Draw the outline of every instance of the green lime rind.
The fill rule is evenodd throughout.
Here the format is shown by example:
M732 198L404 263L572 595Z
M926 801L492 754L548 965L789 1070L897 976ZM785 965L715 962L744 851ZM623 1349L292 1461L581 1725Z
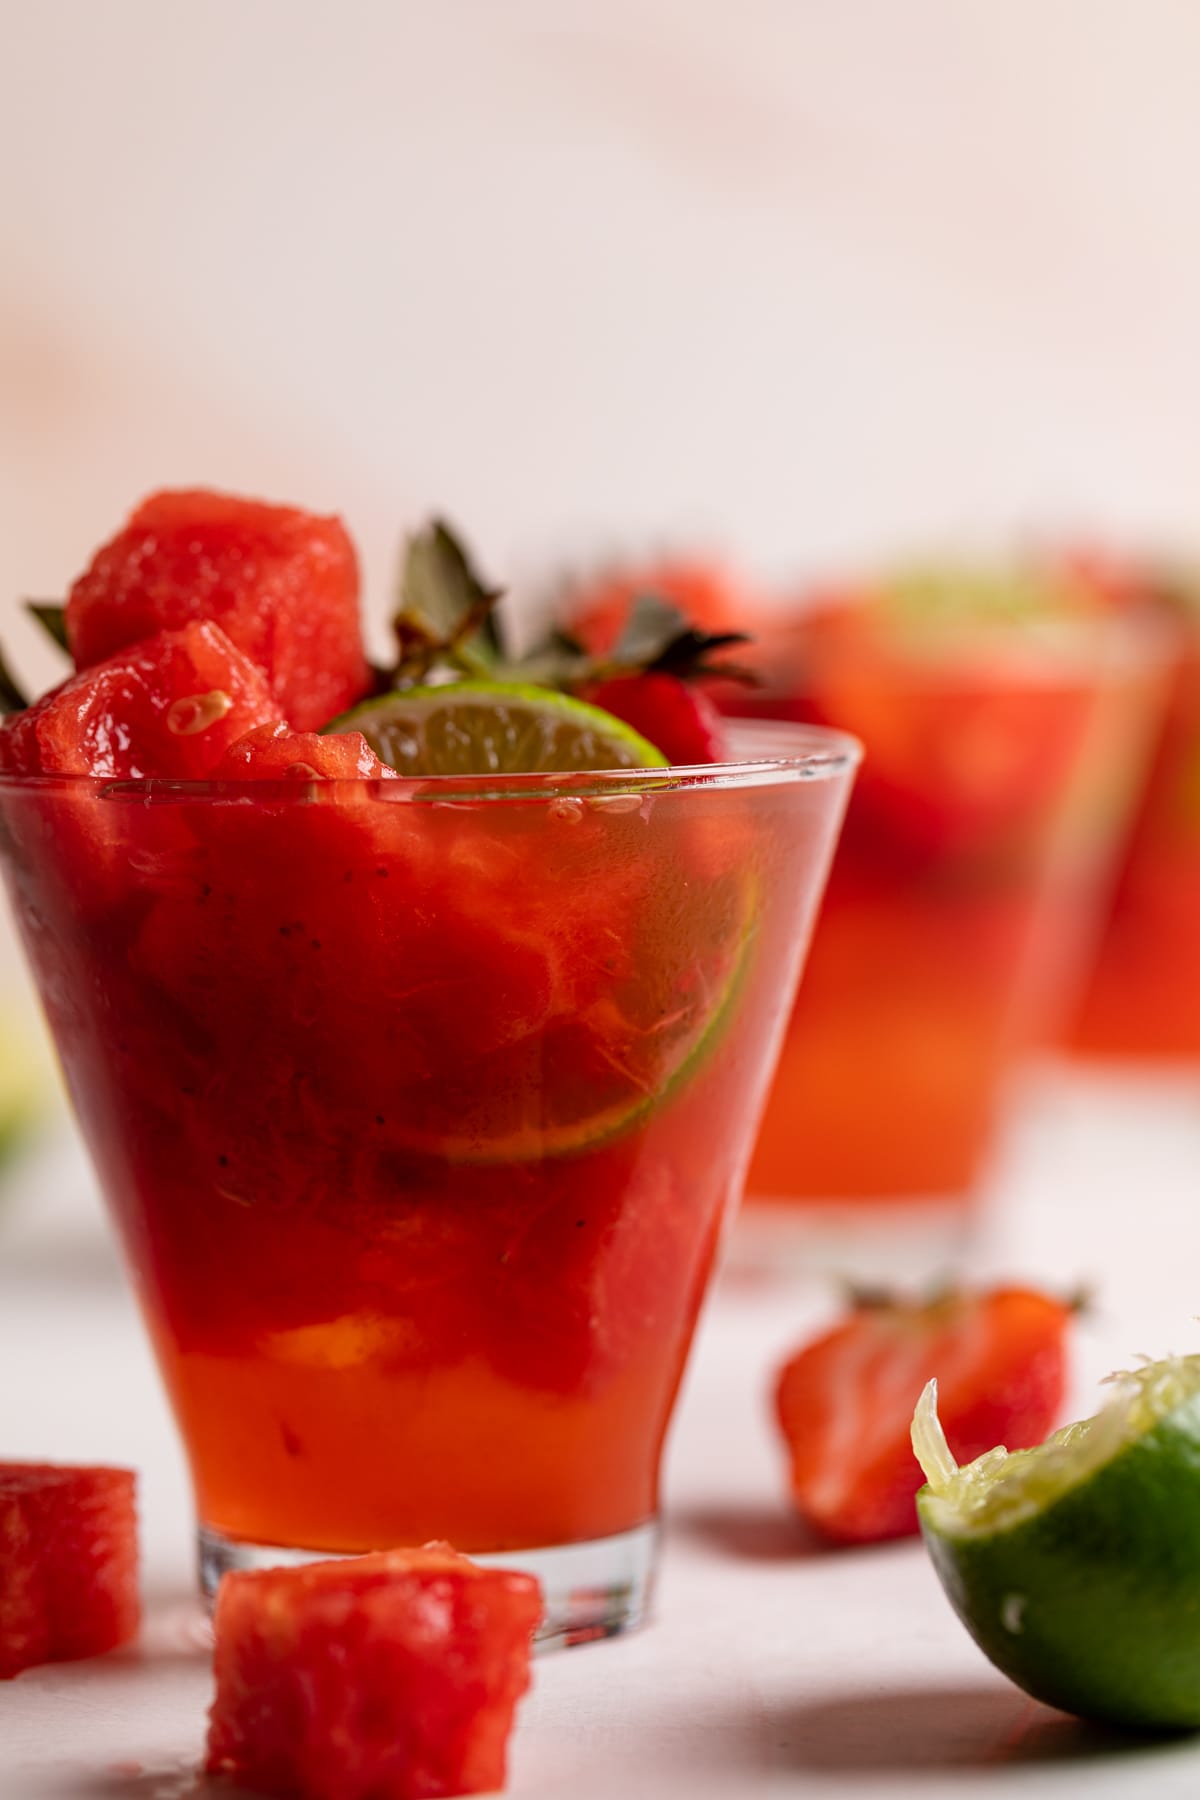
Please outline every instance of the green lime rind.
M960 1473L967 1477L983 1463L982 1482L1009 1486L998 1508L983 1501L957 1510L943 1483L921 1489L917 1505L924 1540L952 1606L985 1655L1031 1696L1080 1717L1145 1730L1200 1728L1200 1356L1139 1370L1097 1418L1057 1434L1045 1445L1006 1459L995 1451Z
M557 691L530 685L476 680L395 690L362 702L324 727L324 733L359 731L382 761L402 774L416 777L588 772L667 768L667 758L639 733L610 713Z
M676 1099L705 1066L726 1037L736 1013L752 965L759 931L757 882L747 876L743 888L741 921L713 1004L659 1087L635 1100L627 1100L566 1124L550 1125L540 1121L513 1132L494 1136L454 1135L442 1130L401 1130L402 1139L413 1152L430 1155L447 1164L494 1167L568 1158L606 1147L645 1124L651 1115Z
M644 1124L651 1115L673 1101L700 1072L726 1037L751 965L758 925L751 921L740 936L731 967L716 1002L684 1054L657 1091L638 1100L591 1116L566 1127L532 1130L527 1134L488 1141L455 1143L439 1137L417 1147L433 1152L448 1163L494 1166L563 1158L603 1149Z
M656 786L670 764L657 748L616 716L556 691L527 684L473 680L395 690L362 703L324 727L326 732L359 730L383 761L407 776L503 777L510 774L645 771ZM411 1149L449 1163L496 1166L570 1156L595 1149L633 1130L691 1079L723 1036L740 990L758 920L750 883L745 883L712 1004L654 1092L626 1098L587 1116L555 1124L537 1118L494 1136L476 1132L465 1119L457 1132L440 1125L418 1130L415 1118L403 1137Z

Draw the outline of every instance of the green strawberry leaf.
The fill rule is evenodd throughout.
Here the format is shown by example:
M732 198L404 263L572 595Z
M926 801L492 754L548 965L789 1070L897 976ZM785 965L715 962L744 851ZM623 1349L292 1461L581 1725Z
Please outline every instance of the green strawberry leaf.
M26 610L38 623L61 651L70 652L65 620L65 609L61 603L26 600L24 604Z
M436 520L408 541L402 575L400 605L392 621L400 652L396 680L421 680L440 662L448 662L462 673L485 674L504 658L504 644L495 608L504 590L487 587L475 570L463 545L444 521Z
M604 674L668 673L687 681L707 674L753 683L758 679L754 671L716 658L721 651L750 641L748 634L737 632L709 633L696 628L676 605L648 592L635 598L627 623L610 655L605 660Z
M9 669L1 650L0 653L0 715L8 715L26 710L29 702Z

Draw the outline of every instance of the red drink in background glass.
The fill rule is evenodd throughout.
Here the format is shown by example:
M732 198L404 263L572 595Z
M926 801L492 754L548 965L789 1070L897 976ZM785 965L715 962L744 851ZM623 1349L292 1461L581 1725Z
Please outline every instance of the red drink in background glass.
M192 1466L207 1584L228 1567L446 1539L465 1552L502 1554L544 1576L552 1637L587 1636L637 1622L645 1603L662 1444L721 1226L736 1198L854 768L855 746L834 734L772 727L745 732L744 761L698 771L429 781L218 784L5 778L0 784L6 877L76 1109L116 1222Z
M1188 599L1165 588L1145 594L1148 606L1165 614L1174 630L1177 652L1162 728L1121 863L1098 955L1069 1037L1069 1046L1086 1055L1116 1058L1195 1060L1200 1057L1200 614L1194 594Z
M853 1233L928 1205L935 1220L962 1217L992 1145L1008 1078L1019 1055L1057 1023L1083 975L1106 877L1128 812L1162 689L1162 648L1103 619L875 621L846 606L790 620L768 639L774 666L766 689L722 689L722 705L740 714L836 723L860 736L866 751L799 999L788 1032L748 1179L751 1198L787 1204L828 1202Z

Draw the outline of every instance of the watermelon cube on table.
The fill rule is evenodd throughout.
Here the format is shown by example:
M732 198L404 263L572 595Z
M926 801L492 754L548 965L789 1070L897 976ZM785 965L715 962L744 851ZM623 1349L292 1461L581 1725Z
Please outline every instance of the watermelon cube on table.
M0 1463L0 1679L11 1678L30 1666L99 1655L131 1639L137 1632L140 1616L135 1476L131 1471L114 1468Z
M360 699L372 685L361 637L358 566L354 548L339 519L200 489L154 493L138 507L122 530L101 548L72 588L66 608L66 633L77 667L90 666L143 639L204 619L218 624L233 644L264 671L275 702L273 712L301 730L318 728Z
M196 622L138 643L69 678L25 710L8 716L0 727L0 769L6 773L86 775L111 780L144 778L199 779L207 776L229 746L253 728L275 719L278 711L261 671L212 623Z
M210 1718L206 1770L268 1795L299 1796L301 1800L422 1800L498 1789L504 1784L507 1746L516 1703L528 1687L531 1640L543 1610L539 1585L531 1575L481 1567L442 1544L281 1569L228 1574L218 1590L214 1623L216 1695Z

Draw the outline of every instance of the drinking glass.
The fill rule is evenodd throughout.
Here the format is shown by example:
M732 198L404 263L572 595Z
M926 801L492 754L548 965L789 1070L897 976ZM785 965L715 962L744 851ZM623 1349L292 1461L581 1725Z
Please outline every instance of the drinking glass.
M539 1574L547 1595L546 1639L567 1643L628 1628L644 1616L651 1579L662 1445L722 1226L736 1200L857 760L857 745L836 733L782 726L740 732L735 761L706 768L579 775L222 784L46 778L0 780L5 877L76 1110L113 1218L191 1465L205 1590L226 1570L438 1540Z
M745 1237L753 1260L822 1250L841 1270L870 1278L938 1273L966 1248L1013 1074L1026 1053L1055 1035L1083 977L1163 695L1166 662L1162 637L1112 617L897 619L864 630L849 609L797 622L776 638L774 679L763 692L723 692L723 703L740 711L839 724L859 735L867 752L749 1174Z
M1172 630L1175 652L1166 707L1148 775L1120 866L1096 960L1068 1036L1069 1046L1086 1056L1186 1066L1200 1060L1200 601L1194 578L1190 586L1166 584L1146 591L1146 602Z

